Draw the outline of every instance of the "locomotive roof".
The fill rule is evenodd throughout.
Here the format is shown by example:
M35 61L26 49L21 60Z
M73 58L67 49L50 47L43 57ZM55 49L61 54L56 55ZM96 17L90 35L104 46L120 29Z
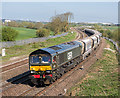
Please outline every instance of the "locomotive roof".
M82 46L82 44L81 43L76 41L71 41L73 42L69 42L58 45L53 46L45 48L40 49L40 50L50 53L52 55L56 55L57 52L58 54L64 52L62 51L67 51L76 47Z

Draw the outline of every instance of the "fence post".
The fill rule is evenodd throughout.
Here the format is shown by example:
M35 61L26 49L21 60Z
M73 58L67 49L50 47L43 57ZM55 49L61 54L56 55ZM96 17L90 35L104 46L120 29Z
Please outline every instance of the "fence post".
M6 48L2 49L2 56L5 56L5 49Z

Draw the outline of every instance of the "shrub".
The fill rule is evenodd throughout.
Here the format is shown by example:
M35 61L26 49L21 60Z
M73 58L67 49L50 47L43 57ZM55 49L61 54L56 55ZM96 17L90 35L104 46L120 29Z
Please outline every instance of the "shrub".
M15 39L18 34L19 33L15 30L9 27L3 27L2 30L2 41L15 41Z
M43 28L36 31L36 36L39 37L46 37L50 35L50 31L47 29Z
M39 46L39 44L35 43L33 43L32 46L32 48L38 48Z

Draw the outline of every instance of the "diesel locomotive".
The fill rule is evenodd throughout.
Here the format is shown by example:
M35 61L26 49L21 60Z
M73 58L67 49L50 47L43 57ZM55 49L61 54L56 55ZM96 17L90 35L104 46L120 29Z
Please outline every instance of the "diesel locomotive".
M84 39L74 41L63 43L62 44L49 47L37 50L32 52L29 56L29 68L31 75L30 73L30 78L32 82L36 85L45 84L49 84L61 77L64 73L68 71L82 61L92 53L92 51L94 51L100 43L100 41L101 33L100 33L97 31L89 29L85 29L85 31L83 32L89 33L89 37L88 37ZM91 37L90 35L91 32Z

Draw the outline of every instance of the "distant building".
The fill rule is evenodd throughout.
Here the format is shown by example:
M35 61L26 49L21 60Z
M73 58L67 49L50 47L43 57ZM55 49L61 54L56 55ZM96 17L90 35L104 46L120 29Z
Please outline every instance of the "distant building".
M3 25L5 22L7 23L12 21L7 19L2 19L2 21Z
M115 24L112 23L102 23L102 25L111 26Z
M11 22L11 20L5 20L5 22Z

